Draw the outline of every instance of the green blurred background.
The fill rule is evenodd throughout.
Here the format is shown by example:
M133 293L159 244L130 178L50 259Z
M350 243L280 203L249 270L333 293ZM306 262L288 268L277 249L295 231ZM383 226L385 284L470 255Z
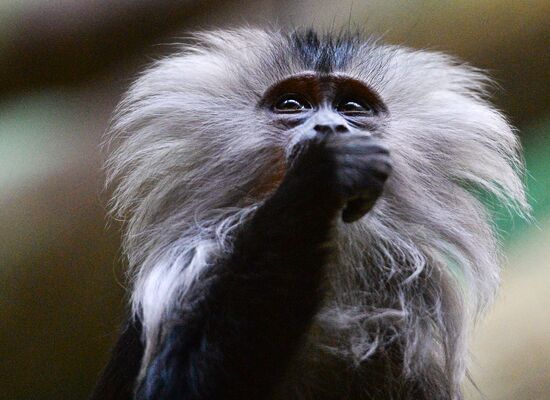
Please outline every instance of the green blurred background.
M251 1L97 0L0 0L0 394L0 398L18 400L85 399L108 356L124 306L124 269L119 250L119 228L116 223L107 224L99 144L113 108L135 74L153 59L170 52L178 38L195 29L243 25L312 25L318 27L362 27L385 38L387 42L448 52L489 71L502 88L494 93L494 101L518 127L524 147L528 170L527 185L536 223L528 224L502 211L497 214L506 256L502 289L494 307L477 329L472 342L472 374L483 396L471 384L466 388L470 399L521 400L550 399L550 97L550 1L465 0L461 1L327 1L255 0Z

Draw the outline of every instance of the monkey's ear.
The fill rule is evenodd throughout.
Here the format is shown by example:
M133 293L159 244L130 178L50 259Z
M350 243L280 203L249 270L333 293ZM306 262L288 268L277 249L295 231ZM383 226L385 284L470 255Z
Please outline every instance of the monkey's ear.
M140 370L144 349L141 339L142 327L141 322L135 318L127 322L115 346L112 351L111 359L101 375L89 400L133 400L134 396L134 388L136 379Z

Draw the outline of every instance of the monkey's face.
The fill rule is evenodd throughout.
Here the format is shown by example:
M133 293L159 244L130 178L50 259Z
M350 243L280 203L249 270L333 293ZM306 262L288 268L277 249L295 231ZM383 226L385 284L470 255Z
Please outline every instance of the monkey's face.
M358 133L371 136L379 136L387 117L387 108L376 93L363 82L340 74L320 74L311 71L290 76L275 83L266 90L258 104L258 110L267 120L271 130L271 137L275 136L278 140L276 146L281 146L281 151L273 150L281 158L274 163L280 167L272 171L271 175L265 174L260 177L253 192L257 196L261 197L270 192L279 184L284 174L285 167L296 145L319 134L343 134Z

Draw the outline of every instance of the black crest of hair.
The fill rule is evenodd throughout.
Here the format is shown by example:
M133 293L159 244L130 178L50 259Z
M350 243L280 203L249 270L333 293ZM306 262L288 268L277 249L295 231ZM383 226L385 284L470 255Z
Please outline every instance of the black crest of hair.
M305 68L314 70L323 73L329 73L339 69L344 69L356 53L363 40L362 34L349 31L343 31L339 33L319 33L312 29L306 29L293 31L288 37L290 45L295 57L303 63Z

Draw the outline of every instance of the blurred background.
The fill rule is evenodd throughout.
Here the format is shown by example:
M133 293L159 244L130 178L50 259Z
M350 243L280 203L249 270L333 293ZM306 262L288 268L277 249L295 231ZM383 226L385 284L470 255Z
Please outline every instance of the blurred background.
M519 129L529 173L526 180L536 223L529 224L501 210L496 212L507 259L504 266L503 286L496 303L473 337L471 374L483 395L470 384L467 389L469 399L521 400L550 399L550 49L550 0L373 1L299 1L277 0L228 1L142 0L0 0L0 386L1 398L13 400L84 399L90 391L114 341L125 303L124 268L119 249L119 226L115 223L107 224L99 144L114 107L137 72L154 59L173 50L172 44L192 30L242 25L310 25L323 28L353 26L384 35L386 42L446 51L490 72L502 88L494 93L494 100Z

